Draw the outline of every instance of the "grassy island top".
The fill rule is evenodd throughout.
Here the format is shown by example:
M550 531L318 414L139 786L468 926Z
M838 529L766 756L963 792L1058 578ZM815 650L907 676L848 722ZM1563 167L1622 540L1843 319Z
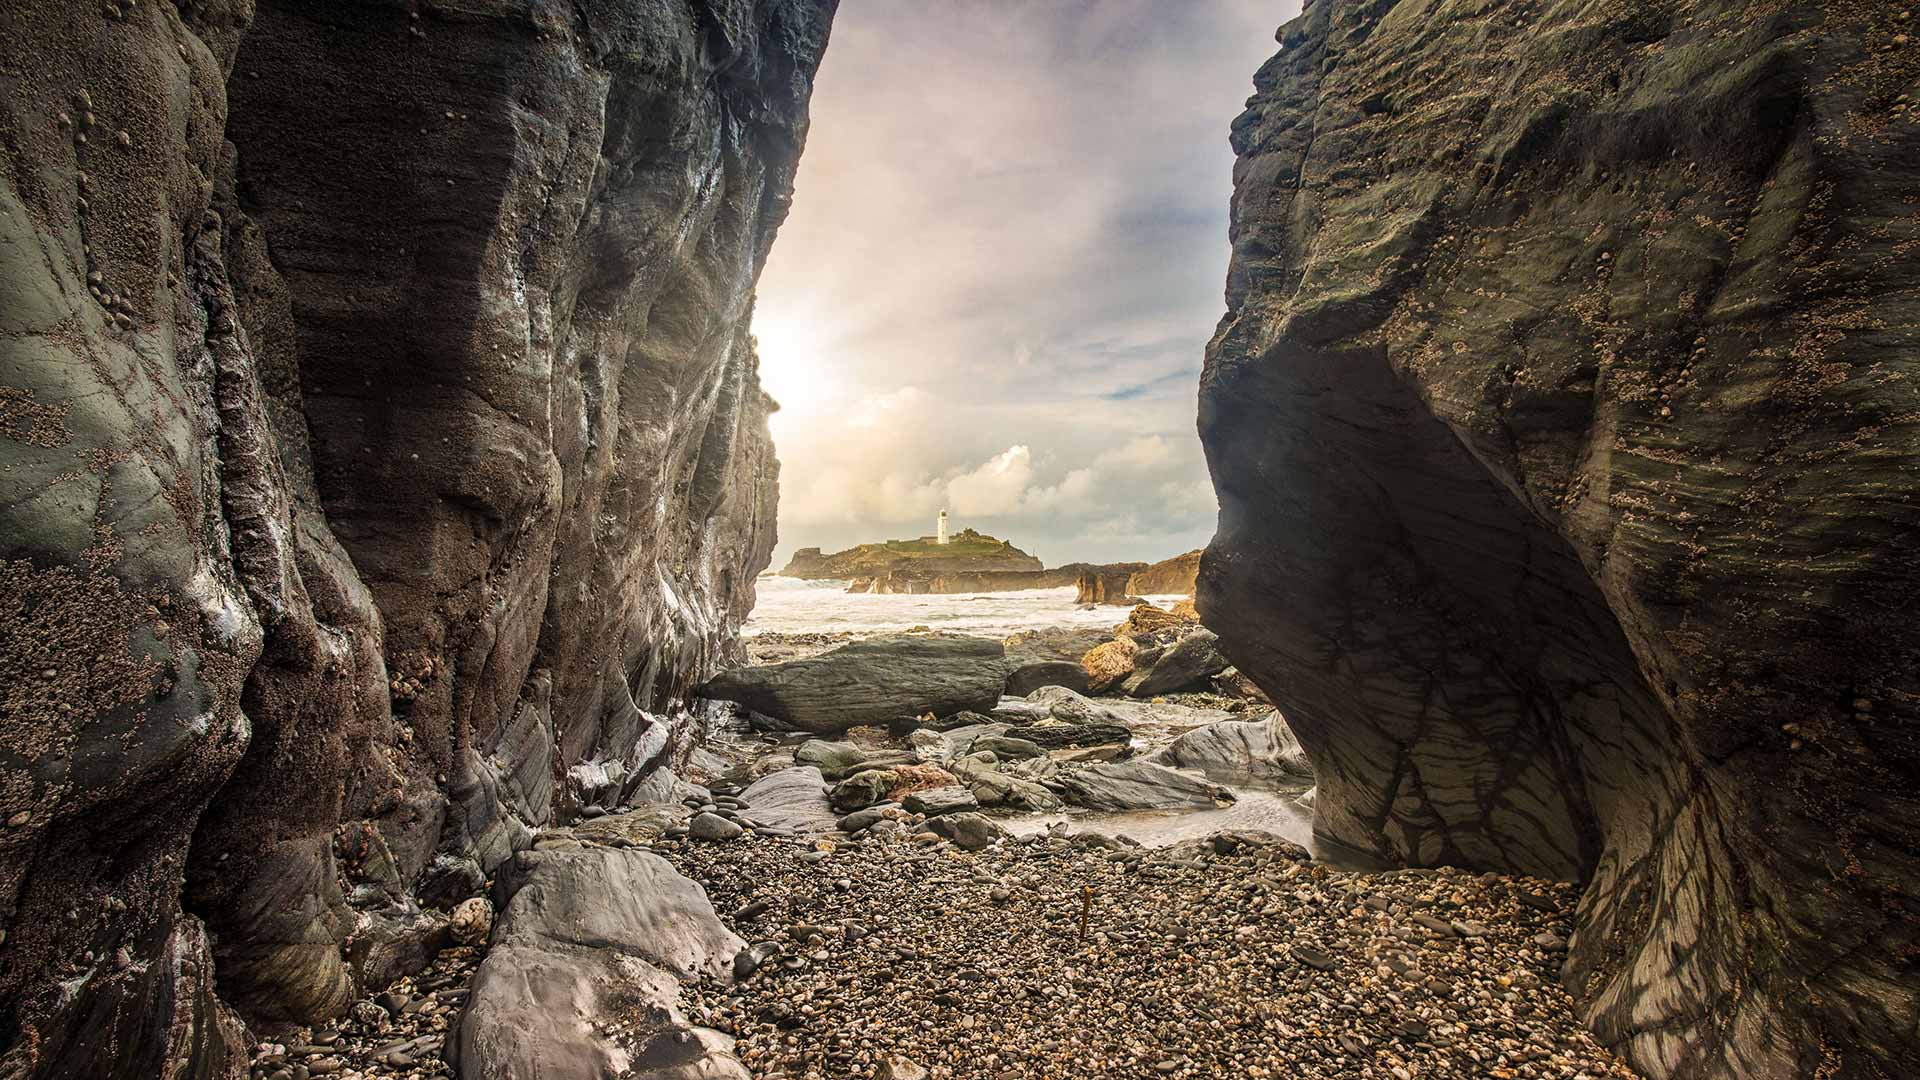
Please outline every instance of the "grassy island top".
M948 544L940 545L934 537L922 537L912 540L889 540L877 546L882 547L889 553L912 557L921 555L948 556L991 554L1002 551L1015 551L1010 542L982 534L970 528L950 537Z

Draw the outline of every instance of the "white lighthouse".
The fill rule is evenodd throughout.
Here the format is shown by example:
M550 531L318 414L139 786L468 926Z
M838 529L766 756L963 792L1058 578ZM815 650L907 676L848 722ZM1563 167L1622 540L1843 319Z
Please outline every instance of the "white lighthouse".
M942 508L938 514L937 523L936 544L945 545L949 543L948 532L948 511Z

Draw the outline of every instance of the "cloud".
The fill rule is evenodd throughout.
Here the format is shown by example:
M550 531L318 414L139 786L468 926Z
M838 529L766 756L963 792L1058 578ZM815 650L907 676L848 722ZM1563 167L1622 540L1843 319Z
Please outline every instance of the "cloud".
M812 124L793 203L761 282L756 319L764 382L785 407L773 420L782 467L781 555L800 545L828 546L928 531L940 506L1055 563L1088 558L1158 558L1202 543L1212 530L1213 500L1194 432L1194 402L1203 349L1222 310L1232 158L1226 131L1251 91L1251 75L1276 49L1272 32L1298 5L1236 0L1067 0L1045 3L957 0L935 4L843 4L813 100Z

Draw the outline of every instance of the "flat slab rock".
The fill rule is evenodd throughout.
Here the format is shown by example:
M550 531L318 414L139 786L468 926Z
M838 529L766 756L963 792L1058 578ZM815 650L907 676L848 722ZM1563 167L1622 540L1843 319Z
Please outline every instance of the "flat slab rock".
M832 810L827 797L828 786L820 770L812 765L780 770L757 780L740 793L739 800L750 806L753 819L765 825L801 832L831 833L837 830L838 815Z
M1002 643L990 639L909 635L892 635L861 640L819 656L779 664L731 669L704 684L698 692L709 698L735 702L806 731L834 734L859 725L883 723L905 716L989 710L999 701L1009 669Z
M672 1080L747 1080L748 1072L732 1055L731 1038L688 1022L678 1008L680 981L722 974L745 943L722 924L702 888L658 856L635 848L590 848L520 852L502 872L502 887L510 893L491 950L476 976L456 1037L457 1066L462 1080L599 1080L611 1076Z
M1101 764L1061 771L1053 781L1067 803L1089 809L1113 811L1142 810L1210 809L1235 798L1229 789L1194 776L1143 760Z

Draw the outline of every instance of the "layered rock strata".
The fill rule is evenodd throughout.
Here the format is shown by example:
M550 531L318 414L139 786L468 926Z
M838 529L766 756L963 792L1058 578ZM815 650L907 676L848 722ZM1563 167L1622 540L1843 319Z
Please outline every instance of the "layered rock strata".
M686 752L685 689L738 652L735 634L772 547L776 472L749 324L753 284L787 206L833 0L588 0L570 5L257 2L14 4L0 14L7 46L0 168L0 654L7 694L0 794L0 1071L12 1076L213 1077L245 1067L241 1019L319 1020L411 963L442 921L421 905L467 895L538 828L577 804L575 765L616 796Z
M1230 657L1280 706L1314 760L1321 835L1395 861L1502 869L1586 882L1565 979L1598 1033L1652 1077L1855 1077L1920 1074L1920 803L1920 623L1920 497L1920 258L1920 124L1910 97L1920 66L1900 4L1665 3L1320 2L1287 27L1233 133L1237 164L1227 314L1207 351L1199 423L1221 504L1220 529L1202 564L1199 604Z
M1153 564L1132 574L1125 587L1125 592L1135 596L1191 596L1194 592L1202 551L1195 550Z

